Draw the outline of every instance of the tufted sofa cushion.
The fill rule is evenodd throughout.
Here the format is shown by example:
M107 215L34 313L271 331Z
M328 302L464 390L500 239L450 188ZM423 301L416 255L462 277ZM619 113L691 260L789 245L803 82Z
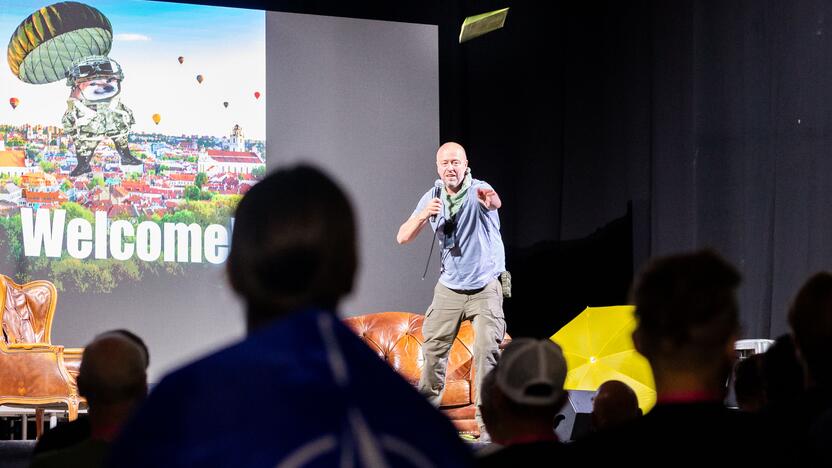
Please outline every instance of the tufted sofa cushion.
M374 351L404 378L414 386L418 383L424 360L422 353L423 336L421 331L424 318L423 315L406 312L382 312L352 317L344 319L344 323L349 327ZM462 325L451 349L446 378L446 385L440 409L456 424L457 428L464 432L477 433L477 426L474 418L475 408L472 382L474 371L472 350L474 335L470 322L466 321Z

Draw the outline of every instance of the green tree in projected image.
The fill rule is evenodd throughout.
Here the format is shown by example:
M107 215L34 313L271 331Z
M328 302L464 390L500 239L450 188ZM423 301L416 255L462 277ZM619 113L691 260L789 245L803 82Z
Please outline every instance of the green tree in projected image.
M18 265L17 273L13 275L14 280L21 283L49 277L59 291L71 290L80 292L109 293L121 283L141 280L146 275L185 275L186 268L181 263L165 261L161 257L155 261L143 261L134 257L127 260L103 259L78 260L63 252L60 258L38 257L25 257L23 252L21 214L0 217L0 258L6 265ZM196 223L202 226L213 224L226 224L242 196L214 194L211 200L189 200L182 204L175 213L149 217L133 218L127 215L117 215L112 219L124 219L135 225L144 221L151 221L161 226L165 223ZM72 219L81 218L91 223L94 221L94 213L78 203L66 202L60 206L66 213L67 222ZM198 264L187 268L200 268ZM201 267L206 268L208 264L202 263Z

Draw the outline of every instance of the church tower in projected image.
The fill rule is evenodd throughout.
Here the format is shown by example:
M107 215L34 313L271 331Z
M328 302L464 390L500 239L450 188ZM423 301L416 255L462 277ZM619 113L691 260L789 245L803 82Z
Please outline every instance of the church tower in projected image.
M228 138L223 138L223 150L206 150L200 153L198 161L198 171L214 177L224 174L252 174L258 171L265 171L265 164L261 156L255 152L246 150L246 142L242 128L235 124Z
M242 129L239 125L235 124L232 130L228 149L231 151L242 152L246 152L245 143L245 138Z

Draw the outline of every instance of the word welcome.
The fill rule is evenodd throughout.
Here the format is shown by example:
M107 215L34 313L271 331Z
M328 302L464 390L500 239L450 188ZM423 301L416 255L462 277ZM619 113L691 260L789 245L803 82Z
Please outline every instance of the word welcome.
M41 209L20 208L21 215L24 255L30 257L40 257L43 251L46 257L61 257L63 248L72 258L86 259L93 255L95 259L105 259L109 256L117 260L127 260L135 256L144 261L157 261L161 256L166 262L202 263L203 259L212 264L221 264L227 259L229 248L229 231L223 225L211 224L204 228L200 224L165 223L161 226L153 221L144 221L135 226L128 220L116 220L108 222L106 212L98 211L94 213L94 224L82 218L76 218L66 221L66 211ZM233 217L230 224L233 229Z

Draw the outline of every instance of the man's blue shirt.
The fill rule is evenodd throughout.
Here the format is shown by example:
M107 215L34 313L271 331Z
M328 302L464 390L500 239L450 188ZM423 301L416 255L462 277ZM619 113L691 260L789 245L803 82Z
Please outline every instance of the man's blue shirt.
M435 230L442 250L441 254L442 268L439 282L450 289L461 290L473 290L482 288L500 275L505 269L505 254L500 232L500 222L497 210L489 211L477 199L477 189L493 189L488 183L473 178L471 185L456 216L452 218L445 200L443 200L444 212L431 222L431 228ZM418 214L434 196L434 189L430 189L422 197L412 215Z

